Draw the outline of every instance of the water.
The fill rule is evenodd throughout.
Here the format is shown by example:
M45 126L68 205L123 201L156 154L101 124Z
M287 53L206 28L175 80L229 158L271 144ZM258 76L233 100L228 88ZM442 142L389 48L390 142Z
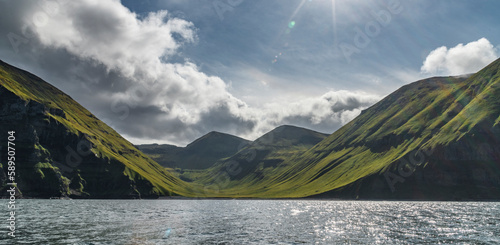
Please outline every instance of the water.
M7 239L7 222L0 224L0 244L196 244L416 244L448 244L452 243L465 244L500 244L500 203L462 202L396 202L348 201L276 200L81 200L18 200L17 221L18 236L15 240ZM7 203L2 199L0 210L0 222L7 219ZM165 231L170 228L172 232L164 239Z

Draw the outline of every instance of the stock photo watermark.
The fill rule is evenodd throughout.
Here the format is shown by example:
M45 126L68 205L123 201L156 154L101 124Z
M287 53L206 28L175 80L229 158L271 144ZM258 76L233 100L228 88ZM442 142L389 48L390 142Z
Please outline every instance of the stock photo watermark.
M7 217L6 222L7 232L7 236L11 238L16 238L18 235L16 223L18 222L16 213L18 209L17 203L18 185L16 181L16 131L7 131L7 145L6 149L7 161L7 186L6 190L8 199L7 206ZM93 145L87 140L83 139L77 143L76 150L69 146L66 146L67 154L66 154L64 164L62 164L56 161L53 161L53 165L61 170L61 172L66 173L72 172L74 169L82 163L84 157L93 154L91 150Z
M404 9L399 0L388 0L382 5L384 5L382 9L374 10L370 11L371 18L365 25L361 27L357 26L353 29L354 35L351 43L340 42L338 47L342 53L347 62L350 63L352 60L351 56L355 54L361 53L361 51L369 46L373 39L380 35L382 29L388 27L393 20L394 16L398 15L402 13Z
M392 193L396 191L395 185L398 183L402 183L406 181L404 180L412 175L413 175L417 168L423 164L427 158L431 156L434 151L433 147L432 149L426 150L416 150L407 155L409 157L400 159L397 165L397 174L390 171L386 171L383 175Z
M220 190L227 187L230 183L232 177L236 176L241 173L243 169L238 161L234 160L230 160L226 165L224 169L218 173L216 178L212 184L205 186L203 191L205 196L209 196L210 193L220 193ZM254 152L253 157L245 159L247 162L251 162L255 158L256 154ZM242 143L238 148L238 151L242 150L244 147Z
M414 150L404 158L400 159L396 167L395 171L386 171L383 175L392 193L396 192L396 184L403 183L410 177L416 173L418 167L422 166L431 156L435 150L433 147L432 149L422 150ZM487 159L500 151L500 146L486 143L481 143L473 154L468 156L477 160ZM485 169L477 168L479 169L473 169L470 174L472 179L475 181L488 181L487 173ZM461 158L446 152L444 158L447 160L459 160ZM500 179L496 179L496 183L500 182ZM489 181L493 181L491 178Z
M244 2L244 0L216 0L212 2L212 5L214 9L220 20L221 21L223 21L224 20L224 16L226 12L232 12L234 9L236 7Z
M235 177L243 171L242 165L243 166L250 163L255 160L258 154L257 150L265 150L265 145L273 142L275 136L274 134L279 132L278 129L266 134L264 138L261 138L261 140L255 143L250 144L251 148L245 149L246 145L242 144L238 147L238 152L245 157L241 160L243 161L230 160L225 166L224 170L220 171L215 179L211 185L205 186L204 191L205 196L207 196L211 193L220 193L220 190L228 187L231 181L231 177ZM245 150L242 153L241 150Z
M67 3L69 0L45 0L41 1L36 1L41 8L41 10L33 14L31 21L32 24L37 27L42 27L47 25L50 17L54 16L60 11L60 7ZM19 33L9 32L7 35L7 39L8 39L14 52L17 53L20 51L20 47L29 43L31 39L35 38L35 33L29 28L25 28Z
M159 82L154 82L152 86L148 88L142 83L138 83L129 89L127 91L128 99L121 98L117 98L112 101L110 108L112 112L119 115L118 118L121 120L125 120L130 114L130 110L135 108L142 102L146 99L148 95L152 94L152 92L159 88Z
M81 139L76 146L76 151L68 145L65 148L67 154L65 155L63 163L58 162L53 160L53 165L58 168L64 173L70 173L82 163L84 157L94 154L92 151L93 146L91 142L85 139Z
M8 231L7 235L12 238L16 238L16 194L17 184L15 179L16 171L16 162L15 135L15 131L8 131L7 144L7 152L8 168L7 166L8 181L7 185L9 186L7 190L9 198L9 201L7 206L8 210L8 220L7 218L8 226Z

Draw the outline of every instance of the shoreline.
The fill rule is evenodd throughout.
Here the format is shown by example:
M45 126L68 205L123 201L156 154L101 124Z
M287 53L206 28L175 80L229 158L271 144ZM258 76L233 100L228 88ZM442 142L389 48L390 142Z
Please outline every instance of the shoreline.
M500 202L500 199L478 199L456 200L447 200L425 199L352 199L330 198L261 198L239 198L217 197L210 197L206 198L202 197L192 197L170 196L164 196L166 197L152 198L105 198L101 197L97 198L70 198L66 197L58 198L20 197L17 197L16 200L62 200L66 201L85 200L117 200L140 201L146 201L183 200L201 201L210 200L239 200L268 201L348 201L371 202ZM8 197L2 196L0 200L9 200Z

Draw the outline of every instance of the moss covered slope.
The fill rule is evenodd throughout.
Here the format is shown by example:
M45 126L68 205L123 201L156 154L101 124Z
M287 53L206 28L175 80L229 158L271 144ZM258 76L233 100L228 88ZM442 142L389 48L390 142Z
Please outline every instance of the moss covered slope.
M173 176L162 167L139 151L129 142L123 138L115 131L97 118L67 95L34 75L0 61L0 108L0 132L4 140L8 131L16 130L17 162L17 180L21 191L25 195L42 197L68 195L79 197L104 198L153 197L163 195L192 195L192 186ZM2 151L0 155L2 160L7 152ZM0 144L5 147L3 140Z
M422 80L402 87L362 113L352 121L301 155L294 155L287 159L275 170L269 172L259 182L242 181L218 192L220 196L287 198L313 196L352 198L436 199L442 200L459 199L500 199L500 73L500 61L496 61L471 77L439 77Z

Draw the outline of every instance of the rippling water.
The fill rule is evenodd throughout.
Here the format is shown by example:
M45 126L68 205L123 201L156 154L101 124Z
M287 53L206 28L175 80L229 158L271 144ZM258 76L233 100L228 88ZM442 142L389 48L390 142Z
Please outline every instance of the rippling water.
M452 202L388 202L366 201L322 201L300 200L106 200L19 200L17 215L17 223L18 237L14 241L7 238L7 222L1 225L0 244L94 244L302 244L408 244L421 243L436 244L440 243L481 244L500 244L500 203ZM0 208L2 221L7 219L7 205L4 199ZM165 231L170 228L172 233L164 239Z

